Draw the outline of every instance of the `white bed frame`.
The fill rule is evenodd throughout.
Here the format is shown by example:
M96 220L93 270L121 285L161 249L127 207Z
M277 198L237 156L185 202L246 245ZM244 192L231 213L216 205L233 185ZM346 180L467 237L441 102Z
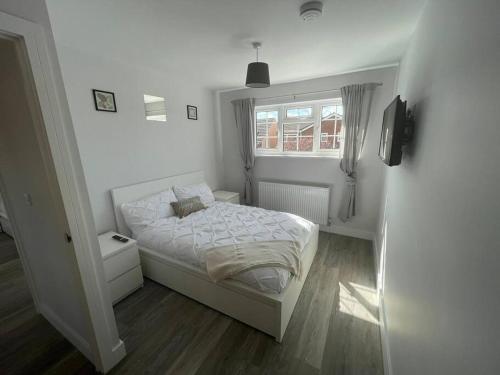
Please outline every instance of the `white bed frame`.
M143 247L139 247L143 274L147 277L193 299L275 337L276 341L281 342L317 250L318 242L319 226L317 224L312 235L302 252L303 274L301 279L291 278L285 290L279 294L265 293L252 288L236 280L225 280L216 284L211 280L205 272L169 257ZM204 172L198 171L190 173L174 176L113 189L111 191L117 226L120 233L129 236L131 235L122 215L120 207L124 203L132 202L167 189L177 185L185 185L204 182Z

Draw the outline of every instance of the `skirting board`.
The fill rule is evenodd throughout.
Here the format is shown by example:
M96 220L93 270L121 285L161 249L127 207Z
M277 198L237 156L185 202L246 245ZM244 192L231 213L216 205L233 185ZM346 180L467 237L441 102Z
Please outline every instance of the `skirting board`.
M48 320L50 324L54 327L67 339L88 359L92 362L94 362L94 359L91 353L90 347L88 342L79 334L75 331L69 326L51 309L46 305L42 303L40 306L40 313Z
M379 292L379 323L381 339L382 351L383 356L384 374L387 375L393 375L390 353L389 340L387 330L387 324L386 317L384 300L383 295Z
M392 375L392 367L391 363L390 354L389 340L387 332L387 324L384 300L383 296L383 292L381 289L379 271L380 273L380 258L379 239L376 235L373 240L374 262L374 269L376 277L376 287L378 300L379 310L379 325L381 341L383 359L384 373L386 375Z
M333 225L331 226L320 226L320 230L325 232L348 236L368 240L374 240L374 233L372 232L360 229L345 226Z
M55 328L68 340L91 362L95 364L96 363L95 358L94 359L90 348L90 344L79 334L69 326L51 309L46 304L40 304L40 312L47 320ZM119 339L117 344L112 349L113 356L116 358L116 363L125 356L125 346L123 341ZM96 371L102 371L103 369L96 367Z
M380 268L380 257L379 240L378 236L375 235L372 241L374 268L374 270L376 278L376 286L377 296L381 295L380 274L379 276Z

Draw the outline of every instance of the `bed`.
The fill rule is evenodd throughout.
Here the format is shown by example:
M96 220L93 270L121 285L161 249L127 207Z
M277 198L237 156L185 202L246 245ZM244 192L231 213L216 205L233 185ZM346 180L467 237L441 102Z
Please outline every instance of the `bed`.
M142 268L145 276L176 291L247 324L274 337L276 341L281 342L318 247L318 224L310 227L310 232L301 249L302 273L301 278L293 277L286 271L273 273L265 270L257 270L246 272L241 276L214 283L203 268L195 262L178 256L183 251L175 251L159 246L168 231L164 229L163 234L150 228L139 235L138 241ZM200 183L204 181L204 172L198 171L113 189L111 193L117 226L120 233L132 237L121 211L122 204L136 201L172 187ZM253 208L225 203L217 203L202 213L194 214L190 220L194 222L223 214L241 216ZM169 228L170 222L167 220L161 224L161 228ZM265 284L258 281L265 279ZM268 211L271 218L273 213Z

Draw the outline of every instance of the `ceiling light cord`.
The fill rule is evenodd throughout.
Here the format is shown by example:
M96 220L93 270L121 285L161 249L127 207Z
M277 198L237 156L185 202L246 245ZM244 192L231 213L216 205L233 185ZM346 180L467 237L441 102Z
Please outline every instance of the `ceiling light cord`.
M253 42L252 44L254 48L256 51L256 56L257 58L256 62L259 62L259 51L262 45L261 42Z

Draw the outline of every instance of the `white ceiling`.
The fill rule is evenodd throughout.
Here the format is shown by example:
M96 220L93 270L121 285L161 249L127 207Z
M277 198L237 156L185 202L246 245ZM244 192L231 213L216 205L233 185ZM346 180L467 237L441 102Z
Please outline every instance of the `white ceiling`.
M56 41L67 46L156 69L193 76L203 85L213 89L240 87L244 84L247 64L256 58L251 41L261 41L263 45L263 60L270 65L271 84L323 76L396 62L401 58L425 0L324 0L323 17L311 23L304 23L297 14L302 0L162 0L47 0Z

